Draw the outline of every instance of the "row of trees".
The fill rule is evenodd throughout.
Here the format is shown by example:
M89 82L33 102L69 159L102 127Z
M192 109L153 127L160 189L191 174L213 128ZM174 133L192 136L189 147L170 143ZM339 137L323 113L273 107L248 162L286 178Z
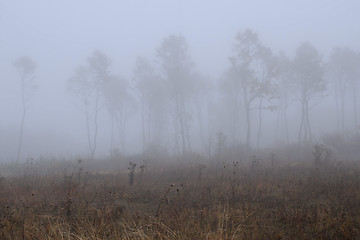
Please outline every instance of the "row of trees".
M257 110L258 120L256 147L260 145L263 118L263 110L273 111L277 109L283 113L286 135L288 135L287 122L287 113L288 99L290 95L297 95L296 99L299 100L301 107L301 118L298 139L299 142L310 141L312 136L311 131L309 113L311 101L326 89L325 73L325 66L320 55L314 46L308 43L304 43L298 47L294 58L290 59L283 54L275 55L272 53L271 49L263 45L259 40L257 34L249 30L237 34L233 48L233 55L229 58L231 65L222 81L224 94L231 98L231 102L236 105L233 107L234 117L234 134L237 134L238 127L242 112L239 106L241 103L243 106L247 129L245 142L247 147L250 147L251 129L251 111ZM280 100L280 104L275 104L276 100Z
M155 60L154 64L143 57L138 57L135 64L132 80L136 83L137 97L140 103L140 109L143 151L151 144L158 146L162 145L165 139L173 139L174 151L180 153L192 151L192 138L195 133L199 136L203 146L207 145L204 131L204 121L213 117L211 112L205 108L216 95L221 97L216 101L224 102L229 114L227 118L231 124L231 132L234 145L244 144L248 147L261 147L264 111L277 112L284 128L287 142L289 144L288 121L287 113L290 99L298 101L300 106L300 122L298 132L298 143L312 141L312 132L310 116L310 109L326 94L327 86L333 83L337 108L337 130L345 133L345 104L347 91L351 91L352 95L354 122L354 129L357 130L357 98L360 75L359 71L360 61L359 54L348 48L335 48L326 63L315 47L306 42L300 45L292 59L282 53L274 54L270 48L263 45L254 31L247 30L236 35L229 61L229 67L218 82L219 88L213 88L210 80L196 71L195 65L191 59L185 37L172 35L164 39L161 45L156 50ZM101 91L108 108L112 120L118 127L121 138L121 149L124 150L126 120L134 107L135 102L124 78L111 76L108 72L110 61L103 53L96 51L89 57L86 75L83 67L77 70L71 82L76 83L78 90L93 91L93 97L89 92L78 94L84 102L91 156L95 153L97 125L96 121L99 108L98 101ZM95 99L92 140L88 105L90 98ZM257 129L256 135L252 134L252 129ZM252 137L257 139L253 145ZM87 78L91 83L83 82Z
M190 128L192 116L192 104L199 100L205 81L196 71L188 53L188 46L186 40L180 36L171 36L166 38L156 52L157 66L155 66L144 57L137 58L132 79L136 86L137 96L141 106L142 144L143 150L151 144L158 147L164 142L168 124L173 125L173 135L175 150L183 153L192 151L191 144ZM112 146L115 126L120 137L120 151L125 152L126 122L136 108L136 100L129 88L128 82L123 78L112 75L109 71L111 60L103 53L96 49L88 59L86 66L80 66L69 81L70 90L77 95L83 104L86 121L87 135L91 156L95 156L98 127L97 121L100 109L105 105L111 117ZM200 102L198 101L199 119L202 115Z
M244 115L246 119L247 130L245 139L246 147L250 147L251 127L251 121L250 112L256 110L258 114L258 120L256 147L261 139L262 123L262 111L267 110L273 111L277 110L282 119L286 134L287 143L289 143L288 130L288 119L287 114L290 98L300 103L301 118L298 133L298 143L312 141L312 131L310 117L310 109L320 101L324 95L332 91L326 91L328 85L333 85L335 89L335 94L337 114L337 131L345 134L345 103L347 94L350 90L352 100L355 132L358 132L357 107L357 98L360 79L360 54L346 47L333 49L328 62L324 61L317 49L308 42L301 44L296 50L295 56L291 59L282 53L274 55L271 50L261 44L256 33L247 30L237 34L233 48L233 55L229 58L231 65L221 82L224 94L232 100L228 101L234 106L231 110L233 114L234 144L238 141L236 137L239 127L239 119ZM241 111L240 104L242 104L245 111Z
M164 39L155 52L155 61L151 62L144 57L139 56L136 60L131 81L111 73L111 59L99 50L94 51L83 65L79 66L69 80L69 89L81 100L86 121L87 138L91 157L96 154L99 116L106 108L111 120L111 149L118 147L121 152L125 152L127 123L136 112L141 118L142 151L151 146L161 146L170 141L176 153L192 152L192 141L195 135L200 141L203 150L210 145L209 136L212 129L211 120L216 118L216 114L209 105L217 104L228 111L225 117L230 130L229 134L234 145L244 144L248 148L261 146L264 115L276 111L285 133L286 142L289 143L288 110L291 102L298 101L300 117L297 142L301 143L313 140L310 113L311 108L321 100L324 95L331 92L329 86L333 86L336 105L337 131L345 133L346 100L352 99L354 131L358 129L357 108L357 98L360 79L360 54L346 47L333 49L328 61L325 61L316 48L309 43L303 43L296 50L295 55L291 58L282 53L274 54L271 49L263 44L256 33L250 30L246 30L237 34L234 40L228 68L215 84L207 77L198 72L190 56L188 43L184 37L172 35ZM15 63L23 83L31 78L35 67L22 58ZM135 91L130 88L130 84L135 85ZM25 102L24 104L23 122L25 117ZM221 127L213 131L222 131Z

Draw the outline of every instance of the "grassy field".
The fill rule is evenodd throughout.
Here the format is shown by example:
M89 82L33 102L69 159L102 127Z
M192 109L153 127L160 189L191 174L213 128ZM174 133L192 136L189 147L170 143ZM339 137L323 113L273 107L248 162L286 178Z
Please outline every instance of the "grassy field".
M98 166L111 166L103 170L93 167L97 164L88 161L69 161L57 162L36 161L19 165L2 164L3 175L0 179L0 239L203 239L360 239L360 162L335 160L318 162L312 158L300 160L280 160L274 155L267 157L248 157L240 161L235 161L222 157L206 160L199 157L190 157L174 159L166 163L140 160L132 169L129 159L124 159L121 164L105 160Z

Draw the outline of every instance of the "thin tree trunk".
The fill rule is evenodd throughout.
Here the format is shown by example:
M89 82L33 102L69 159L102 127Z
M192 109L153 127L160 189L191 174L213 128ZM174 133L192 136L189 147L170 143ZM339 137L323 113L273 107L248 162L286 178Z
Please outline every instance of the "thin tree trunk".
M95 112L94 115L94 130L93 143L93 147L91 153L91 158L93 159L95 155L97 144L98 125L98 113L99 109L98 109L100 93L99 91L101 90L97 89L96 92Z
M153 108L148 105L147 120L147 143L153 143L156 138L156 137L158 133L158 124L156 121L156 117L154 118L153 116L157 114L153 114Z
M203 120L202 115L202 111L201 104L199 103L197 103L196 106L198 119L199 125L200 136L201 142L202 151L205 151L205 145L206 145L204 137Z
M20 128L19 141L17 152L16 163L18 163L19 162L22 149L23 140L23 136L24 126L26 114L26 105L25 94L25 90L24 81L25 81L24 77L22 77L21 82L22 103L22 116Z
M344 117L345 113L345 95L343 91L341 93L341 130L343 135L345 132L345 115Z
M120 117L119 115L119 120L118 129L120 140L121 149L123 154L126 154L126 149L125 145L126 139L126 117L124 113L122 113Z
M259 119L258 126L257 141L257 149L259 149L260 143L261 134L262 126L262 111L263 99L261 96L260 100L259 109L258 115Z
M90 122L90 116L88 107L88 103L86 101L84 102L85 110L86 126L88 142L89 149L90 151L90 156L93 151L93 147L91 139L91 135Z
M339 88L335 83L335 98L336 108L336 112L337 128L338 133L340 130L341 121L340 118L341 120L340 112L342 112L338 109L340 109L339 104L340 106L339 101L339 89L337 88ZM342 133L344 133L343 131Z
M190 131L189 116L190 112L189 114L186 110L186 104L184 99L182 97L181 101L181 105L182 115L184 116L183 120L184 119L183 123L184 125L184 130L186 145L186 150L190 152L192 151L190 136Z
M186 117L185 125L185 129L187 144L188 147L187 148L189 152L192 152L192 149L190 135L190 128L189 124L188 117ZM187 115L186 112L185 115Z
M302 104L302 108L301 117L300 128L299 132L298 139L299 144L301 144L303 139L302 138L303 131L304 127L304 116L305 118L304 114L305 114L304 110L304 106L305 104L303 99Z
M288 146L289 144L289 139L288 126L287 111L288 104L287 102L287 98L286 96L284 107L284 113L283 111L284 116L285 128L286 140Z
M112 112L110 113L111 117L111 128L110 143L110 148L112 152L114 149L114 113Z
M356 86L353 86L353 106L354 118L354 122L355 132L358 132L357 119L357 91Z
M250 146L250 140L251 130L250 113L250 107L248 102L245 107L246 109L246 117L247 127L246 142L246 146L249 150Z
M180 154L180 150L178 133L179 132L178 127L179 129L178 123L179 125L178 120L178 116L176 113L174 124L174 132L175 148L175 152L178 154Z
M309 115L309 111L308 100L306 103L306 123L307 127L306 140L308 141L312 141L312 136L310 122Z
M247 128L246 139L246 146L248 150L250 147L251 128L250 115L250 108L251 100L248 99L248 93L245 86L244 88L243 86L243 96L244 104L246 119Z
M145 149L145 127L144 106L144 94L142 94L141 105L141 113L142 129L142 150L144 153Z
M182 112L181 112L179 100L177 95L176 100L176 112L179 125L180 129L180 133L182 145L182 153L184 154L186 151L186 139L184 125L184 117Z

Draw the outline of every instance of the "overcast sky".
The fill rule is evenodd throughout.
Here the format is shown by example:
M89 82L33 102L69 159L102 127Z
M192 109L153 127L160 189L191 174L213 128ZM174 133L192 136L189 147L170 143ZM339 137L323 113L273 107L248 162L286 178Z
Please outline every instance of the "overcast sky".
M84 62L94 49L98 49L106 53L113 61L112 71L130 79L135 59L139 54L153 59L155 50L164 38L171 34L181 34L188 40L190 51L199 71L210 76L216 80L228 65L227 58L230 54L232 42L236 33L249 27L259 34L260 40L276 52L284 51L291 56L302 41L309 41L325 55L335 46L347 46L360 51L360 0L304 0L300 1L278 0L255 0L251 1L233 0L114 0L0 0L0 121L1 131L17 126L20 114L19 103L18 77L12 66L13 61L24 54L32 57L37 64L37 81L39 85L39 91L32 104L33 108L29 121L33 129L49 128L49 132L57 132L52 124L56 122L59 129L63 126L76 126L82 120L72 113L78 111L73 106L74 99L65 97L67 93L66 83L76 67ZM56 109L68 109L66 116ZM40 115L44 117L39 120Z
M327 51L336 45L347 45L359 50L360 34L359 26L360 18L360 1L354 0L334 0L298 1L276 0L272 1L262 0L249 1L233 0L218 1L212 0L157 0L145 1L133 0L129 1L119 0L63 0L59 1L51 0L3 0L0 6L1 60L1 65L5 64L17 57L26 54L40 61L44 59L50 64L58 64L64 62L75 63L80 61L96 48L106 52L116 60L116 69L128 74L133 64L132 60L139 54L150 55L166 35L181 33L188 39L194 57L197 61L199 66L205 71L212 69L217 72L221 70L222 65L216 68L223 59L216 59L226 57L229 53L230 45L236 32L246 28L250 28L257 32L263 42L276 50L292 51L303 41L309 41L323 51Z

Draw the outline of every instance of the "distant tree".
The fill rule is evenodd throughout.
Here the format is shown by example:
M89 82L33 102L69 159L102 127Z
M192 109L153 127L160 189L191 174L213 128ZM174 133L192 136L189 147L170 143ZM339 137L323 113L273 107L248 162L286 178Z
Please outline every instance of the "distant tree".
M251 122L250 113L256 100L259 102L258 113L259 118L257 146L259 146L262 122L262 112L265 108L264 104L264 100L268 101L274 97L275 97L276 87L272 80L275 74L275 62L270 49L263 46L259 40L257 34L248 29L243 32L238 33L235 38L235 42L233 46L233 54L229 59L232 64L226 75L225 83L229 92L232 92L235 98L237 103L242 102L245 112L246 124L247 128L246 135L246 146L250 148L251 128ZM272 106L267 106L266 109L272 109ZM237 111L236 116L238 116L238 109Z
M166 119L166 114L168 98L169 97L166 92L165 79L156 71L154 66L144 57L138 57L136 61L133 73L133 80L136 84L136 88L139 94L141 106L142 137L143 150L150 144L161 145L162 134L164 131Z
M30 57L24 56L19 58L14 62L14 66L18 72L20 77L21 96L22 110L22 114L20 128L19 142L17 151L16 162L18 162L20 158L22 149L23 139L24 127L27 110L28 99L32 97L36 90L37 86L34 81L35 77L36 64L34 62Z
M299 94L299 98L301 105L301 119L299 132L298 137L299 143L306 141L311 141L312 137L309 114L310 106L311 101L322 92L326 90L326 84L324 76L324 68L321 57L316 48L309 43L303 43L298 47L296 51L296 55L293 61L293 77L292 82L297 89Z
M258 111L258 121L257 144L257 148L259 148L260 144L262 128L262 122L263 120L262 115L262 111L265 110L274 111L277 107L271 103L272 99L277 98L278 96L278 87L275 83L274 80L278 72L278 68L276 59L269 48L262 46L260 46L256 55L253 68L254 70L255 76L258 82L258 89L257 91L258 95L257 97L259 102Z
M235 145L239 143L240 139L240 135L241 125L240 123L242 114L241 113L242 108L243 104L242 97L243 99L242 90L243 90L235 70L232 66L230 69L225 72L224 76L220 79L219 88L220 93L222 98L219 100L223 102L222 105L225 105L229 118L230 122L229 123L229 127L231 130L230 136L232 137L232 143Z
M195 78L193 77L194 71L194 64L191 60L188 51L188 45L184 37L172 35L163 40L162 44L157 50L157 59L160 65L161 73L166 82L166 88L169 93L174 120L175 136L175 141L176 149L182 149L182 153L189 151L191 151L190 134L190 128L191 114L189 100L194 93L193 88ZM178 142L179 136L181 144Z
M351 87L353 95L353 105L354 117L354 121L356 132L357 133L359 132L358 117L357 118L358 112L357 105L359 88L360 80L360 54L358 51L356 61L357 66L356 77L356 78L353 79L353 81L351 81Z
M194 110L194 115L196 118L199 125L198 129L199 129L200 140L201 142L201 147L203 151L206 151L207 146L207 138L205 137L206 131L204 124L204 117L206 120L207 108L204 107L206 107L208 103L209 97L211 93L211 87L212 89L211 81L209 81L209 77L201 75L202 74L194 74L194 79L193 90L194 96L193 100Z
M282 128L285 135L286 143L289 144L289 138L288 119L287 114L289 102L289 96L294 92L294 88L291 81L293 77L292 76L293 73L292 68L292 61L283 53L281 53L276 56L277 68L278 68L277 73L277 77L276 77L278 89L279 98L279 102L278 107L279 107L277 124Z
M83 104L84 108L84 112L86 121L86 127L88 143L91 158L94 158L96 151L97 144L98 126L98 117L100 109L100 101L102 96L103 90L109 78L109 69L111 62L109 58L105 54L98 50L96 50L88 57L86 66L81 66L76 69L74 74L69 80L69 87L70 91L77 95Z
M111 150L115 149L114 146L114 137L115 127L117 128L120 141L120 148L122 153L126 152L125 144L126 140L126 129L127 121L136 108L135 100L128 90L128 83L126 79L121 77L115 76L109 76L103 90L106 105L108 109L111 119Z
M228 79L232 79L232 83L230 87L236 86L236 87L240 92L235 94L240 94L245 111L246 123L247 127L246 138L246 146L250 147L251 127L250 113L254 101L258 95L258 90L259 82L256 78L252 69L251 70L251 65L253 62L260 46L260 43L257 34L252 31L248 29L246 31L238 33L235 38L235 42L233 45L233 55L229 59L232 65L228 72Z
M358 62L358 57L356 52L346 47L337 47L333 49L331 54L327 70L328 70L328 74L334 85L335 91L335 96L337 111L337 125L339 130L344 133L345 129L345 99L347 91L351 90L353 101L353 105L354 123L356 129L357 123L357 99L358 79L357 72L360 65Z

